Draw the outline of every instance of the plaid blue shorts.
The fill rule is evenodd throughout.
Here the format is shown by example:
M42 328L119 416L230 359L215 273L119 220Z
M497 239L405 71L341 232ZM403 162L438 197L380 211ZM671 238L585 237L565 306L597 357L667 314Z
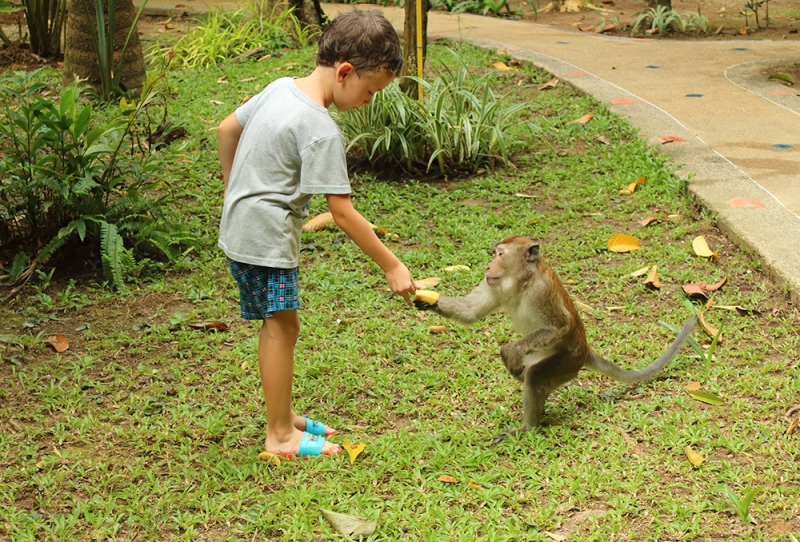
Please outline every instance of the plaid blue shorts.
M272 317L272 312L299 309L300 305L298 293L298 268L286 269L265 267L237 262L228 258L229 269L239 288L240 296L241 318L249 320L261 320Z

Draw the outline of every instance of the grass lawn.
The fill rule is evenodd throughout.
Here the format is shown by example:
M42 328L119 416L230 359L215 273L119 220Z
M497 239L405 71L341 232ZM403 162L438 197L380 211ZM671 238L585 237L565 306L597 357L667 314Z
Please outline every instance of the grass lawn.
M171 144L171 167L164 173L175 190L176 210L202 243L179 265L146 274L118 293L103 288L98 273L56 273L52 280L36 282L0 307L0 538L11 540L340 540L320 511L324 509L378 520L373 540L672 540L796 540L800 533L800 431L786 434L800 407L798 312L781 289L769 283L753 258L723 238L710 216L685 194L687 175L638 138L634 129L599 103L564 84L539 91L550 75L525 65L496 73L498 88L531 105L531 118L542 130L512 156L513 168L487 168L468 179L397 173L391 180L353 172L354 203L367 219L386 232L386 243L419 278L441 276L440 293L464 295L481 280L492 244L513 233L540 240L543 254L582 305L591 346L624 367L640 367L659 356L675 335L658 322L679 326L689 314L682 284L727 280L704 315L711 326L724 329L709 364L690 346L653 381L630 387L588 372L552 396L545 410L545 428L491 448L492 437L521 419L521 391L499 361L499 346L515 337L507 318L498 314L468 328L410 308L389 293L380 271L335 227L304 235L301 268L302 326L295 368L295 409L339 429L335 442L364 443L365 451L351 464L346 456L271 464L258 460L266 420L255 359L257 327L238 318L238 295L216 241L222 189L216 151L216 125L246 97L277 77L310 71L314 50L306 49L261 61L230 62L211 69L170 72L170 120L187 128L189 138ZM492 70L492 64L509 57L452 43L476 70ZM606 240L619 232L640 238L640 251L610 253ZM631 273L657 264L662 288L653 291ZM698 401L684 388L693 382L724 400L720 406ZM695 256L691 240L704 234L718 259ZM747 518L742 519L730 505L758 487ZM44 343L55 332L66 336L70 348L59 355ZM196 330L188 324L219 321L230 325L224 332ZM694 467L684 452L689 445L706 460ZM693 338L707 348L712 339L698 327ZM648 179L629 195L619 191L641 177ZM312 216L325 211L325 199L312 199ZM430 49L432 58L447 55L442 44ZM447 324L449 332L432 334L429 326ZM455 264L471 268L449 274L442 269ZM569 122L588 113L595 115L587 124ZM642 227L648 215L660 220ZM716 487L728 486L734 499Z

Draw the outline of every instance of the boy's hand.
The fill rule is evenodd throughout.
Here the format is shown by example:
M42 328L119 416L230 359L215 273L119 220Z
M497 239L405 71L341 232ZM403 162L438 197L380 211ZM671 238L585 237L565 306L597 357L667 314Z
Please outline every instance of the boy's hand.
M391 290L397 294L401 295L409 306L413 306L412 296L419 287L414 281L410 272L404 264L400 263L388 270L385 274L387 282Z

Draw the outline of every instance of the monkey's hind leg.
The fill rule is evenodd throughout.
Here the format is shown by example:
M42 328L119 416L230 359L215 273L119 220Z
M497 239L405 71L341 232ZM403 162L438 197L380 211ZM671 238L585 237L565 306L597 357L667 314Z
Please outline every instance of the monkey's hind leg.
M523 425L518 427L507 430L501 433L493 440L492 445L498 445L510 436L515 437L525 432L539 427L543 413L546 400L554 390L570 381L577 376L580 366L576 369L570 369L570 364L563 354L559 353L525 369L523 388Z

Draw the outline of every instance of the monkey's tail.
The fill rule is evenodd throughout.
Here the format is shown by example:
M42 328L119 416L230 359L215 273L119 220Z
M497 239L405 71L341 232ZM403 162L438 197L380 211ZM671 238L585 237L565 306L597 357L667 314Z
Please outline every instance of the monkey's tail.
M689 317L684 323L676 339L665 353L652 363L643 369L637 370L626 370L618 367L609 361L594 352L591 353L591 357L585 366L599 372L609 377L622 382L631 384L647 380L651 378L666 366L676 355L682 345L688 338L696 323L695 317Z

